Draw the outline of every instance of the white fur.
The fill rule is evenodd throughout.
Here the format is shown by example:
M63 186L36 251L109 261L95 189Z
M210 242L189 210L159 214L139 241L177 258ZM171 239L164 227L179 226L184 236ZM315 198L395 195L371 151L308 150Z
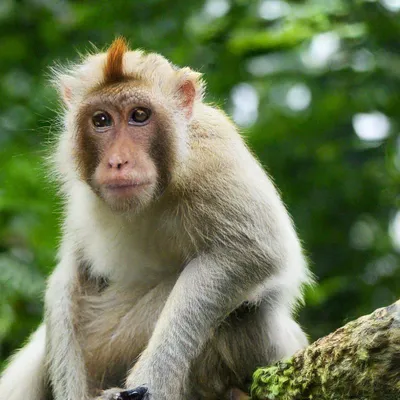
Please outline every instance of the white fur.
M94 276L109 278L122 284L129 284L147 281L159 282L166 276L179 270L182 260L168 252L162 256L163 250L157 247L157 243L151 237L162 223L160 215L156 213L150 216L118 214L113 212L89 189L87 185L80 182L76 182L68 202L68 210L65 229L70 241L70 246L82 249L81 256L83 261L87 261Z
M27 345L13 356L8 367L5 372L1 377L0 382L0 400L20 400L24 399L35 400L43 400L45 395L45 383L46 379L45 368L45 343L46 339L45 326L41 325L35 333L31 337Z

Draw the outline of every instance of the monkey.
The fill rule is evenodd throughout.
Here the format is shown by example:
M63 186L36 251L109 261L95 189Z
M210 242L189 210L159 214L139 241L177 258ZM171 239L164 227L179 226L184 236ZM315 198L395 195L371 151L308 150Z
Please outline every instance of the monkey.
M179 400L224 399L240 390L248 391L252 374L257 367L268 365L289 356L307 345L307 337L292 315L303 297L303 287L312 281L304 252L290 216L271 178L250 151L238 129L223 111L204 100L205 84L201 74L187 67L177 67L161 55L130 49L125 39L117 38L106 51L87 55L78 64L54 70L54 82L62 102L62 126L52 153L52 169L60 185L65 210L57 264L47 283L44 321L25 346L14 355L0 379L0 400L119 400L128 399Z

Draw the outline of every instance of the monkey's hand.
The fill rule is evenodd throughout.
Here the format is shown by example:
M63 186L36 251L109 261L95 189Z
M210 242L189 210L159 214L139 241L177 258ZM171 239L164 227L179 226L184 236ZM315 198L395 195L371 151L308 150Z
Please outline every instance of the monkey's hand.
M149 356L149 349L147 348L141 355L140 359L136 363L128 375L125 385L128 391L131 390L140 390L144 389L148 391L143 393L142 397L136 398L140 400L185 400L189 398L184 395L184 388L182 384L183 378L178 374L172 373L167 369L162 371L162 367L164 367L165 357L156 357L164 354L162 348L152 357Z
M129 390L125 390L120 388L115 388L104 391L101 396L96 398L96 400L150 400L148 390L145 386L141 386L134 389Z

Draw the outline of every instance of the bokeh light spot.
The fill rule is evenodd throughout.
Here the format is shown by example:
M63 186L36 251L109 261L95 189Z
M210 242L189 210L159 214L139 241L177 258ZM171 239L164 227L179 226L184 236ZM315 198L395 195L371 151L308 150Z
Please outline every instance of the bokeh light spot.
M286 103L288 107L294 111L302 111L308 108L311 102L312 97L310 89L304 84L300 83L291 87L288 91L286 97Z
M257 120L258 114L259 97L256 91L253 86L247 83L240 83L233 88L232 92L233 114L233 118L236 123L242 126L250 126Z
M374 112L370 113L363 113L355 114L352 121L354 130L359 138L365 141L378 141L386 138L389 134L391 125L389 118L385 115L379 112Z
M289 4L284 1L278 0L264 0L260 5L259 10L259 14L263 19L270 20L274 20L285 16L289 13L291 9Z

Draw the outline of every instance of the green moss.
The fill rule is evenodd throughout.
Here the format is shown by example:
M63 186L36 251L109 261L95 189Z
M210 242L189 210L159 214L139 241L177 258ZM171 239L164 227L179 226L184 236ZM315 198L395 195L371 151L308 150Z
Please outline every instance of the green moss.
M378 310L369 316L361 318L348 324L325 338L319 340L294 356L289 360L281 362L269 367L259 369L254 373L251 391L252 400L347 400L351 399L364 400L400 400L400 371L399 367L400 341L400 301L393 306Z
M253 384L251 390L252 398L275 399L289 399L301 393L303 384L302 380L295 377L295 369L293 365L293 360L291 359L281 362L280 362L273 366L259 369L254 373L253 380ZM260 382L264 385L259 385L258 382Z

